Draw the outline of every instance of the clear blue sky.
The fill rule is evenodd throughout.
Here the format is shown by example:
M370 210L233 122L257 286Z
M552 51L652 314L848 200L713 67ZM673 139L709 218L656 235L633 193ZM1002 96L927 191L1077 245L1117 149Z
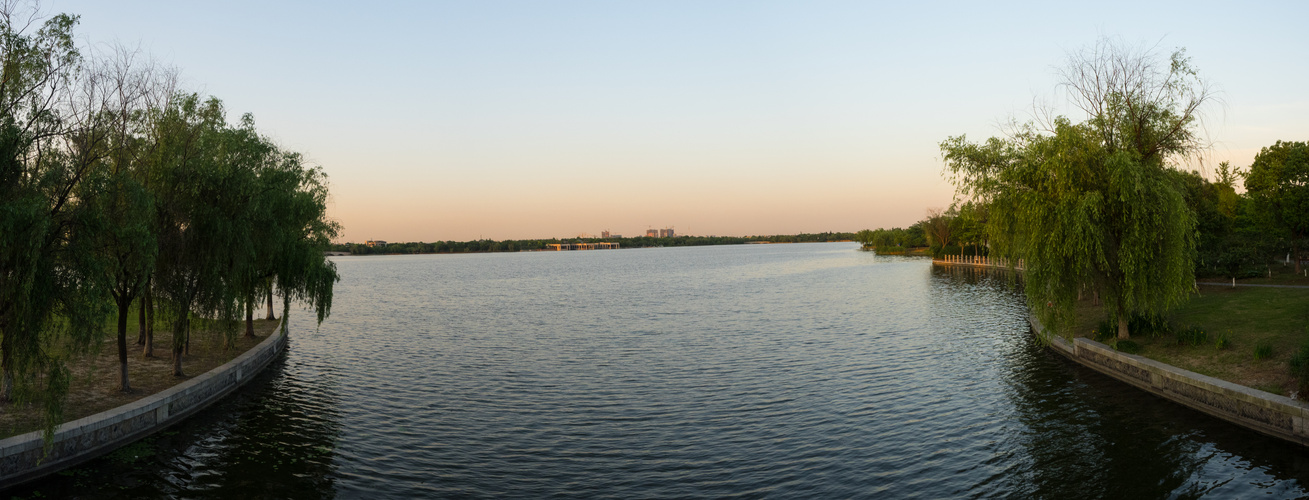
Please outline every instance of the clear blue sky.
M1215 143L1212 159L1247 166L1259 148L1278 140L1309 140L1309 3L1056 3L690 2L293 2L59 1L44 3L46 11L80 14L79 37L93 44L118 42L139 47L181 70L186 87L224 99L231 120L251 111L261 129L287 148L305 152L332 178L332 216L345 225L344 240L429 241L443 239L564 237L606 229L628 236L666 225L695 234L772 234L905 226L951 201L953 189L941 176L938 142L963 133L977 141L999 133L996 124L1012 115L1024 120L1035 97L1064 103L1054 73L1069 53L1107 36L1169 52L1184 46L1203 76L1217 85L1222 104L1211 109L1208 132Z

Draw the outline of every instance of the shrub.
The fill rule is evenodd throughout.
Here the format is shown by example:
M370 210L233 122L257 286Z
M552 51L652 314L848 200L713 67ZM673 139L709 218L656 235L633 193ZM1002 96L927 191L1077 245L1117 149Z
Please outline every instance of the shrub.
M1128 324L1129 330L1133 335L1147 335L1152 338L1156 338L1173 333L1172 325L1162 316L1146 315L1133 315L1129 320Z
M1194 326L1189 327L1177 332L1177 337L1178 345L1190 345L1194 347L1200 346L1206 343L1208 339L1207 334L1201 328Z
M1290 360L1288 364L1292 375L1298 378L1299 382L1300 392L1308 392L1309 386L1309 342L1306 342Z
M1254 359L1259 360L1269 358L1272 356L1272 345L1266 341L1261 341L1256 344L1254 351Z
M1099 342L1103 342L1116 338L1117 328L1108 318L1098 323L1092 333L1093 339Z
M1218 334L1215 341L1215 348L1218 350L1223 350L1228 348L1231 344L1228 334L1225 332Z

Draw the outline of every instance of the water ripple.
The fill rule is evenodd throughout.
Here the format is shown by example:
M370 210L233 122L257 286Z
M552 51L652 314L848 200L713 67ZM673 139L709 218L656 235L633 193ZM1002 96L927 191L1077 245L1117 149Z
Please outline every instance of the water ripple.
M66 497L108 497L624 498L861 498L1028 497L1040 498L1301 496L1309 470L1298 449L1171 405L1064 361L1034 344L1026 327L1023 302L1010 276L973 270L933 268L924 260L873 256L845 243L550 253L428 256L337 259L342 276L332 317L316 330L303 312L293 315L291 348L261 379L215 407L147 441L156 454L140 463L97 460L66 475L13 493Z

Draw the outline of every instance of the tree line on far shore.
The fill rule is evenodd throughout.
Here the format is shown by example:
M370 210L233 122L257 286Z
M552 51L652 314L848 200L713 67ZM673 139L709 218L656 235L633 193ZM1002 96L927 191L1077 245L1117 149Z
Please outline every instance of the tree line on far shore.
M730 236L698 236L594 238L504 240L490 240L389 243L383 246L370 246L358 243L340 243L331 245L331 252L347 252L353 255L412 254L504 252L548 250L550 244L608 242L619 243L621 248L637 248L744 244L753 242L788 243L853 241L856 233L842 232L823 232L785 235L738 237Z
M5 3L0 9L0 251L0 400L44 404L47 437L59 421L70 375L67 363L72 356L99 348L108 328L117 332L119 390L129 391L127 326L133 310L140 315L139 353L153 357L153 326L158 315L169 329L173 373L181 377L193 323L221 329L229 346L244 311L249 335L254 306L266 302L271 316L273 290L281 295L284 316L292 300L308 302L321 319L329 313L336 270L323 254L340 227L325 216L328 184L322 169L308 165L302 155L282 149L257 130L250 114L231 124L219 99L179 90L175 71L158 66L137 52L116 48L99 54L74 42L75 15L40 16L40 6Z

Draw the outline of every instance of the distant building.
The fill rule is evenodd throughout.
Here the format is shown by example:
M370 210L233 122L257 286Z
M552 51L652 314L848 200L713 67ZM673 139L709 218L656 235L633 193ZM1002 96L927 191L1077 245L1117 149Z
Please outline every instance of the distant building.
M382 240L369 240L364 244L369 247L385 247L387 244L387 242Z
M595 243L573 243L551 244L547 244L547 250L556 251L591 250L620 249L620 243L602 242Z
M646 237L659 237L660 233L660 230L652 229L648 229L646 233Z
M610 232L607 230L605 230L601 232L601 238L611 238Z
M675 236L673 228L667 228L658 230L659 237L664 238L671 238Z

